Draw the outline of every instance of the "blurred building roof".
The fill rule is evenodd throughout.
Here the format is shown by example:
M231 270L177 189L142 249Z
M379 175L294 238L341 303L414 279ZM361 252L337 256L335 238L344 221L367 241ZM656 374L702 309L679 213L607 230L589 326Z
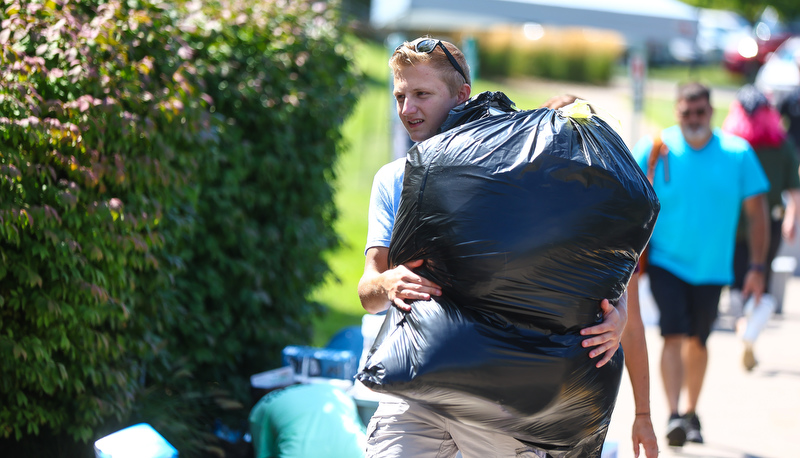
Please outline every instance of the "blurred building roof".
M698 9L676 0L372 0L370 20L375 28L390 31L423 30L450 31L488 27L498 24L536 22L544 25L589 27L614 30L623 35L629 44L658 42L665 43L677 38L694 40L697 32Z

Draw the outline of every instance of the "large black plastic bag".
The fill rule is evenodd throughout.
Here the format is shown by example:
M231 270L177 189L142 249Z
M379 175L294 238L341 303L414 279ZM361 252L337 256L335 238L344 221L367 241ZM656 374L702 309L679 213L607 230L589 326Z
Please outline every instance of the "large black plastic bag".
M414 400L450 418L510 436L545 449L553 456L599 456L619 387L623 361L622 350L600 370L581 345L579 330L602 321L601 299L619 299L651 234L660 207L654 192L617 133L597 116L576 120L549 109L515 112L501 93L483 93L452 112L445 125L446 132L416 145L408 153L402 198L390 248L390 263L395 266L414 259L427 260L416 272L442 286L443 296L413 303L410 314L391 307L358 379L371 389Z

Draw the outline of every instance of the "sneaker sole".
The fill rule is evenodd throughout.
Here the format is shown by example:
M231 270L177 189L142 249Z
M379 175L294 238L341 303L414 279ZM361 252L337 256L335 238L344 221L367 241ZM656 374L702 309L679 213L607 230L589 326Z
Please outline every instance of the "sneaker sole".
M684 445L686 441L686 431L680 428L676 428L668 432L667 437L669 446L680 447Z

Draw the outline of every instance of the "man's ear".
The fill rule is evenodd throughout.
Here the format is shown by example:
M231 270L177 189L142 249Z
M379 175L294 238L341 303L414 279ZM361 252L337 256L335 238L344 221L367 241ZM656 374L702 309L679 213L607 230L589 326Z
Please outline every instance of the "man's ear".
M470 96L471 91L471 87L468 83L464 83L460 88L457 94L458 105L468 100Z

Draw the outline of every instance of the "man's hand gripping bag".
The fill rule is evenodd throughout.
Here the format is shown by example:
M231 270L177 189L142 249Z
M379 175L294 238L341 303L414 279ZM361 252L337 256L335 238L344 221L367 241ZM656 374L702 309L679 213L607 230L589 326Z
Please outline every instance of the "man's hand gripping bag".
M623 365L622 350L600 370L581 345L580 329L602 322L601 299L620 299L652 231L660 207L654 191L615 131L596 116L570 118L550 109L517 112L501 93L483 93L453 110L443 133L416 145L408 153L402 198L390 248L390 264L397 265L416 259L426 260L416 272L442 286L443 296L413 303L410 314L391 307L358 379L371 389L410 399L455 420L505 434L548 450L552 456L599 456L618 391Z

